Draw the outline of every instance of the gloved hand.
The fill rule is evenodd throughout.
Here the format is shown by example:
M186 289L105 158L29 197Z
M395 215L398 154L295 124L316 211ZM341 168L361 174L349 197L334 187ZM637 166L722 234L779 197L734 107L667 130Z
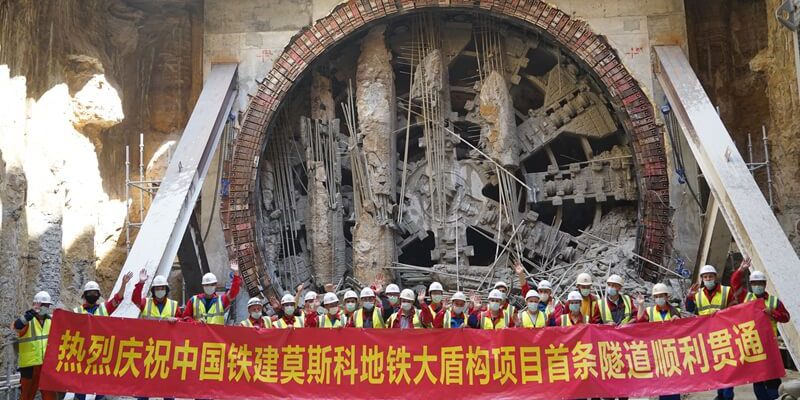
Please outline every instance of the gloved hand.
M24 318L27 320L25 321L30 321L36 316L36 312L32 309L25 311Z

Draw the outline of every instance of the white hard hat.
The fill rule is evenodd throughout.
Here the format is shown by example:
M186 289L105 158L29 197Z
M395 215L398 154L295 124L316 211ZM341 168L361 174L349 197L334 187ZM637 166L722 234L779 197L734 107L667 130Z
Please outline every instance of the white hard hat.
M410 289L403 289L400 295L400 299L414 301L415 299L414 292Z
M432 282L429 288L429 292L434 291L443 291L443 287L442 287L441 283L437 282Z
M577 277L576 284L579 285L592 285L592 276L587 273L583 272L585 273L580 273Z
M504 282L503 281L499 281L494 285L494 289L500 289L498 288L503 287L507 289L508 289L508 285Z
M624 282L622 277L616 274L611 274L613 275L609 276L606 282L607 283L613 283L621 285L624 285Z
M358 299L358 295L352 290L348 290L344 295L343 300L351 299Z
M85 285L83 291L85 293L89 291L100 291L100 287L98 283L94 281L87 281Z
M361 298L368 297L375 297L375 294L373 290L369 287L365 287L361 290L360 295Z
M153 280L151 287L156 287L169 286L167 280L164 276L160 275L157 275Z
M295 298L291 294L287 293L285 294L284 294L281 300L281 304L286 304L295 303Z
M764 283L767 279L766 275L763 272L759 271L754 271L750 274L749 281L751 282L764 281Z
M539 293L535 290L532 289L528 291L525 297L526 300L533 297L540 298L540 297Z
M329 292L325 294L323 298L323 304L326 305L340 302L336 294L334 293Z
M700 270L700 274L701 276L704 274L712 273L716 275L717 273L717 271L715 267L711 265L704 265Z
M209 273L204 274L202 278L202 285L208 285L217 284L217 278L214 274L209 272Z
M317 293L313 291L310 291L306 293L304 297L304 302L312 301L316 300L317 296Z
M39 291L34 297L33 301L34 303L45 304L52 304L52 302L51 297L49 293L45 291Z
M660 294L670 294L670 291L668 286L662 283L658 283L653 286L652 293L654 296Z
M492 289L489 294L488 299L493 300L491 299L504 300L502 292L496 289Z
M582 297L580 293L576 291L571 291L568 295L568 301L581 301L582 299Z
M249 309L250 306L257 305L262 305L263 307L263 302L260 298L256 297L253 297L249 299L247 305Z
M386 287L385 292L386 294L393 293L399 293L401 292L399 286L395 284L390 284Z
M552 284L547 280L544 280L540 281L537 287L538 290L547 289L552 290Z
M456 291L451 298L451 301L461 300L462 301L467 301L467 299L464 293L460 291Z

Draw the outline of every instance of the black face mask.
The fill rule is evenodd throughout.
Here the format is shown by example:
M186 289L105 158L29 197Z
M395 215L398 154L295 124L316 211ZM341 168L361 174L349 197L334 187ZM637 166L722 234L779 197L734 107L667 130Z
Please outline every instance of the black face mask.
M86 295L85 296L85 300L86 300L88 304L95 304L98 300L100 296L96 294L88 294Z

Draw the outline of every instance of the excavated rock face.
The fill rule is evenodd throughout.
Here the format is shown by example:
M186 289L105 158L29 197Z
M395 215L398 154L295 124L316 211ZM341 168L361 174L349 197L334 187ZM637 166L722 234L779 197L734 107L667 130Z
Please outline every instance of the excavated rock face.
M502 75L496 71L491 71L482 84L480 94L480 115L486 122L482 130L481 139L487 150L487 153L505 167L512 167L519 164L519 143L517 136L513 105L506 83Z

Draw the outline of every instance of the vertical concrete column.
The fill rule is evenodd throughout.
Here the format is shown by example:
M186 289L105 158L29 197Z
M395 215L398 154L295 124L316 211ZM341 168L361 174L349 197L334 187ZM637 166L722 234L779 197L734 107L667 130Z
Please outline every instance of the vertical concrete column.
M519 141L517 137L513 103L506 83L502 75L497 71L491 71L484 80L480 92L480 115L487 122L482 126L481 139L482 143L485 147L487 154L505 167L517 168L519 161Z

